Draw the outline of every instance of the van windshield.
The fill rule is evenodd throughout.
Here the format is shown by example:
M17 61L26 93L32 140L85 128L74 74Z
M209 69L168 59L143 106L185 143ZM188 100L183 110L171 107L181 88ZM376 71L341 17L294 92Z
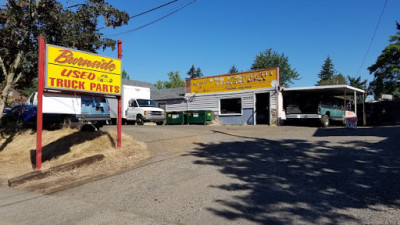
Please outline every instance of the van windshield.
M137 99L137 101L140 107L157 107L157 105L153 100L143 99Z

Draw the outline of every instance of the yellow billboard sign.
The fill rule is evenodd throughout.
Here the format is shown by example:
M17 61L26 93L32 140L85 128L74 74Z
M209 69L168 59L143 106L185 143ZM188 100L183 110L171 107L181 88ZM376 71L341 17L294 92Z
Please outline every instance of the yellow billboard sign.
M45 80L45 88L50 89L95 93L111 95L121 95L121 61L118 59L100 56L95 54L78 51L57 46L51 45L47 45L47 50Z
M187 90L187 92L200 94L205 93L226 92L235 91L255 89L267 88L271 88L279 82L279 68L272 68L268 69L231 74L198 78L190 79L190 86Z

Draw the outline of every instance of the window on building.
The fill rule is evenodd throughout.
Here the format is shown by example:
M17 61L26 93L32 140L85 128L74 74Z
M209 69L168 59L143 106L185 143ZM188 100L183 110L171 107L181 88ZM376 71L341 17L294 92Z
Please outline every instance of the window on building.
M220 99L220 111L221 115L228 114L240 114L242 113L242 109L241 98L232 98L230 99Z

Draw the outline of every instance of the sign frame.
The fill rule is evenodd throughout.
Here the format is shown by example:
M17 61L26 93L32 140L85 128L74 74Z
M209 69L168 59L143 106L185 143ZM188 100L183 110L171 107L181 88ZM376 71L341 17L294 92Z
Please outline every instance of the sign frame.
M185 86L185 92L188 93L205 94L218 93L260 89L269 88L276 88L279 84L279 67L268 68L248 71L236 73L219 75L203 77L196 78L186 79Z
M76 92L82 93L95 94L106 95L119 96L121 95L122 77L121 75L122 71L122 63L120 59L112 57L104 56L99 55L94 53L77 50L70 48L66 48L61 46L46 44L46 60L45 69L44 86L45 90L55 90L71 92L78 93ZM100 79L96 76L100 73L106 76L110 75L114 75L119 76L119 82L113 84L115 85L110 85L112 89L116 88L120 91L116 93L100 91L95 91L84 89L69 88L49 86L49 77L53 78L53 83L58 83L59 78L57 81L54 80L57 75L51 74L50 76L50 66L53 70L56 69L69 69L68 74L68 79L63 78L64 80L69 81L69 85L70 87L75 80L77 86L81 86L81 82L86 82L78 79L70 79L69 76L78 76L84 74L83 76L90 78L90 75L95 76L94 78ZM73 63L76 65L61 65L64 63L60 63L48 62L51 60L48 58L54 55L50 55L50 49L52 50L52 54L58 49L68 51L72 54L70 57L74 60L73 55L75 53L79 55L76 59L79 62ZM115 66L118 73L102 71L102 69L93 68L86 68L80 65L79 59L82 59L84 66L88 60L93 66L96 62L99 68L106 64L107 64L107 60L112 60L108 63ZM103 82L90 82L90 86L93 84L99 84ZM93 57L88 59L80 57L82 56ZM89 60L94 58L99 60L99 61ZM115 63L111 64L111 62L115 62L119 65L115 65ZM77 75L73 74L76 72L80 74ZM101 60L104 62L100 64ZM65 64L69 64L67 61ZM64 60L68 61L68 59Z

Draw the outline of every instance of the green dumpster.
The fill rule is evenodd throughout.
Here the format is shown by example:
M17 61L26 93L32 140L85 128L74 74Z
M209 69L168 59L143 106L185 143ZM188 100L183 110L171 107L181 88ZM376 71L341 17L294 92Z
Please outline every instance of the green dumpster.
M166 124L169 125L177 124L181 124L181 125L185 123L185 117L184 112L168 112L166 115Z
M212 111L208 110L194 110L192 111L188 111L187 114L187 123L190 124L202 124L207 125L205 124L211 123L211 121L213 117L212 115L213 115Z
M213 111L209 110L207 110L205 111L206 115L206 121L207 123L211 123L211 122L213 119Z

